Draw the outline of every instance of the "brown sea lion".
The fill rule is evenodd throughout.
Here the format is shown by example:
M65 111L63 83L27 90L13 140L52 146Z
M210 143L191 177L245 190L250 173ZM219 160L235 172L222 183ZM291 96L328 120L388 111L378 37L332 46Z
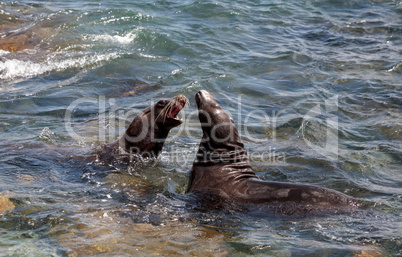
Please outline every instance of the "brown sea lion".
M122 137L114 142L100 147L96 151L99 160L106 161L117 156L127 156L131 158L133 156L141 156L144 158L157 158L161 152L167 136L171 129L183 123L177 116L179 112L183 109L187 102L187 98L183 95L180 94L170 99L163 99L151 106L147 108L135 117Z
M331 210L336 212L342 209L353 209L358 201L342 193L329 189L311 185L264 181L260 180L253 171L237 129L232 119L228 114L213 98L207 91L200 90L195 97L199 112L199 118L202 127L203 135L196 158L191 171L187 192L202 197L203 201L220 202L228 202L252 208L265 209L278 213L287 214L306 213Z

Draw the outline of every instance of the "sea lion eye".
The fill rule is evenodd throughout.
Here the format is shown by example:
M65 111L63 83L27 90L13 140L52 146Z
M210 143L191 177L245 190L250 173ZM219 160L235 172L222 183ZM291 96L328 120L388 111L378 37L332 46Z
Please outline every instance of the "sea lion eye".
M165 106L166 105L168 101L166 100L161 100L158 102L158 106Z

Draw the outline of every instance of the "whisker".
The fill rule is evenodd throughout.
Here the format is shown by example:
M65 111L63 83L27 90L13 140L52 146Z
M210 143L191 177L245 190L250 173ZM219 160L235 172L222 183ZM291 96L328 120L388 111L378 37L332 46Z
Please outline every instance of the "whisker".
M184 120L185 116L185 112L187 108L189 105L187 103L189 102L186 102L185 106L182 108L179 114L180 119Z
M174 105L176 101L177 100L173 99L169 101L159 114L156 118L157 121L158 119L162 114L164 118L163 122L164 121L165 123L166 119L168 113Z

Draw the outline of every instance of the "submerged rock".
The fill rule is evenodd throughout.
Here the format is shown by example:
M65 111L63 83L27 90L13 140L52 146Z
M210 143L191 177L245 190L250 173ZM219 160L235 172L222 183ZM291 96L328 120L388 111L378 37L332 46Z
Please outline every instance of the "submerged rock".
M5 37L4 39L0 39L0 49L6 51L11 52L15 52L27 49L30 49L34 47L34 43L32 39L32 36L28 34L23 34L21 35L17 35L9 37Z
M10 200L8 197L0 194L0 217L2 214L3 216L5 212L12 210L16 207L15 206Z

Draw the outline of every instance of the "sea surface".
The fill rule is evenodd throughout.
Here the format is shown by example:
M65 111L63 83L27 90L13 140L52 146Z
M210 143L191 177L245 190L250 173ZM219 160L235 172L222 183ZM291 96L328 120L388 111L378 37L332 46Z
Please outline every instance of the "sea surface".
M74 1L59 0L39 1L0 1L0 137L0 256L362 256L402 256L402 2L398 0L301 1L297 0L189 1L185 0L149 1L114 0ZM348 214L289 216L231 210L207 209L199 206L185 194L190 169L202 134L197 115L194 96L201 89L208 90L236 122L256 173L263 180L303 183L331 188L360 199L363 204L357 212ZM178 94L185 94L191 102L182 115L185 124L172 130L160 158L129 165L88 161L91 149L118 138L136 114L159 99L172 97Z

